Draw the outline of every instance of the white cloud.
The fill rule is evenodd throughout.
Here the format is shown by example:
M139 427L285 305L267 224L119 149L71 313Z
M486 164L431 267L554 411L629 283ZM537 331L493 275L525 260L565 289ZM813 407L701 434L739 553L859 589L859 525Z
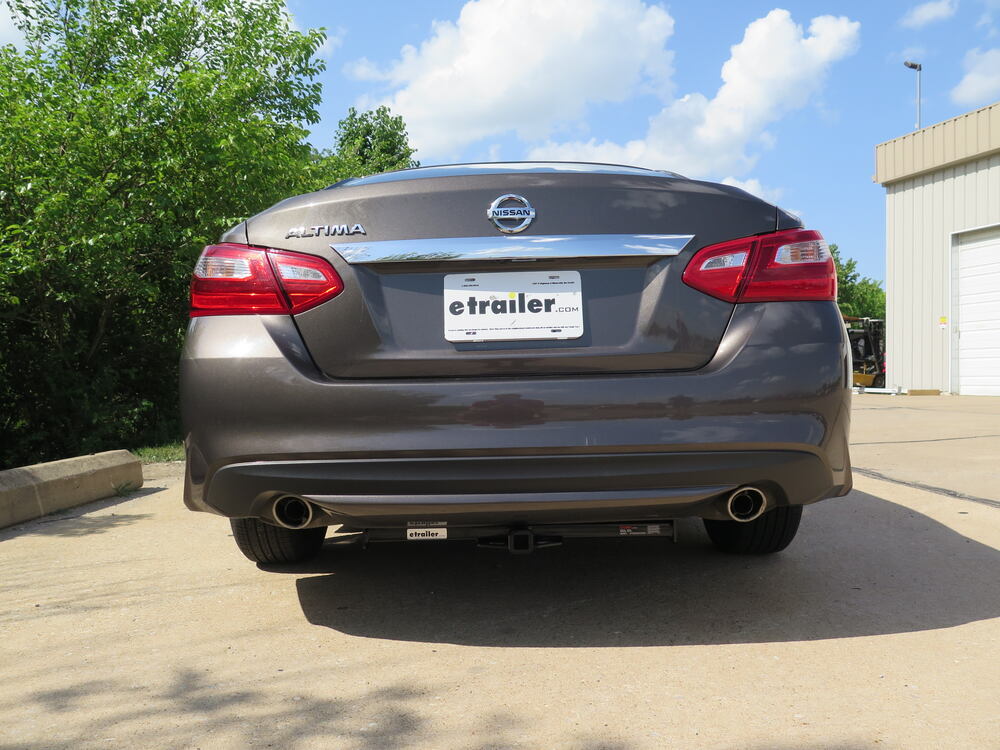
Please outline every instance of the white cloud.
M745 180L741 180L731 177L727 177L721 180L722 184L733 186L744 190L771 203L779 203L784 191L780 188L773 188L765 187L757 178L750 178Z
M9 5L2 0L0 0L0 46L8 44L13 44L19 47L24 39L20 31L15 25L13 15Z
M931 0L910 8L900 20L900 25L909 28L917 29L932 23L948 19L955 14L958 6L958 0Z
M471 0L464 5L457 21L435 21L430 37L418 46L403 46L399 59L383 71L365 58L347 66L347 73L362 80L383 80L395 90L386 98L366 97L365 104L385 104L402 117L423 161L457 156L467 144L514 130L524 141L545 138L557 127L581 119L589 102L622 102L640 91L652 91L661 96L669 96L673 54L664 46L673 32L674 20L662 7L634 0Z
M335 50L342 46L348 30L343 27L338 27L331 30L327 30L327 36L323 43L317 51L317 55L323 58L329 58Z
M563 143L549 142L530 151L533 159L577 159L626 163L673 170L692 176L743 175L753 166L757 157L748 152L751 146L770 147L774 137L764 129L790 111L803 107L820 88L830 64L852 53L857 48L860 24L844 17L822 16L813 19L806 35L787 10L777 9L748 25L742 40L731 48L731 55L722 68L723 84L711 99L700 93L691 93L671 102L649 120L646 136L623 144L594 140Z
M993 12L990 10L986 10L980 17L977 22L976 27L983 30L987 38L991 39L997 37L999 33L994 23Z
M968 52L964 59L965 74L959 83L951 90L951 98L955 103L969 107L986 104L1000 97L1000 47L984 51L973 49Z
M352 79L359 81L374 81L385 80L388 74L379 69L377 65L366 57L365 57L346 63L342 68L344 75Z

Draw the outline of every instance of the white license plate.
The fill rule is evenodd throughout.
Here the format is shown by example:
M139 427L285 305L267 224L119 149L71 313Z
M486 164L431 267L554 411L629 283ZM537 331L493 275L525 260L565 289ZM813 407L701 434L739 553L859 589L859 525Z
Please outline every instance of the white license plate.
M580 273L575 271L532 271L524 272L449 274L444 278L444 337L451 342L563 339L575 339L584 333Z

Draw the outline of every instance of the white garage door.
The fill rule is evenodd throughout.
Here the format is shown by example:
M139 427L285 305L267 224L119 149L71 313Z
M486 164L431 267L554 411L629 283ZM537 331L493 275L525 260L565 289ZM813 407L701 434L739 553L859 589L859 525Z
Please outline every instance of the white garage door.
M977 233L961 240L958 247L958 326L959 330L958 355L959 393L966 395L1000 395L1000 230L988 233Z

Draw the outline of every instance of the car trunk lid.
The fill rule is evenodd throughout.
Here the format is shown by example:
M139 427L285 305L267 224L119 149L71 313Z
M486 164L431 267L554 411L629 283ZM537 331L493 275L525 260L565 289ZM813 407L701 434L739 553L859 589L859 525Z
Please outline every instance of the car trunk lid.
M680 276L691 254L704 245L775 230L781 213L774 207L738 189L639 170L623 174L568 171L518 171L419 178L417 169L411 178L346 184L285 201L246 222L249 243L327 257L346 282L341 295L294 318L317 367L336 378L454 377L689 370L703 366L714 355L734 306L684 285ZM511 216L487 218L488 208L498 205L520 210ZM504 231L523 223L527 226L515 233Z

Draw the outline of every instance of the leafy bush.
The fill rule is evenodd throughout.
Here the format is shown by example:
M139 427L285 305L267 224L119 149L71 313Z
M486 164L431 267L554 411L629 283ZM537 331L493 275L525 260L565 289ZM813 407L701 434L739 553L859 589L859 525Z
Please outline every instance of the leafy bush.
M329 184L365 165L353 157L317 152L308 143L306 126L317 122L322 89L315 79L325 65L315 56L325 37L322 30L295 30L280 0L9 0L26 41L23 49L0 47L0 468L110 448L178 439L177 364L184 329L189 273L201 249L229 226L285 197ZM402 124L385 112L356 115L350 117L369 126L390 124L403 134L402 167L410 160Z
M886 311L886 293L880 281L867 277L862 277L856 269L857 261L851 257L843 261L837 244L831 244L830 248L835 262L838 280L838 303L842 313L847 316L885 319Z

